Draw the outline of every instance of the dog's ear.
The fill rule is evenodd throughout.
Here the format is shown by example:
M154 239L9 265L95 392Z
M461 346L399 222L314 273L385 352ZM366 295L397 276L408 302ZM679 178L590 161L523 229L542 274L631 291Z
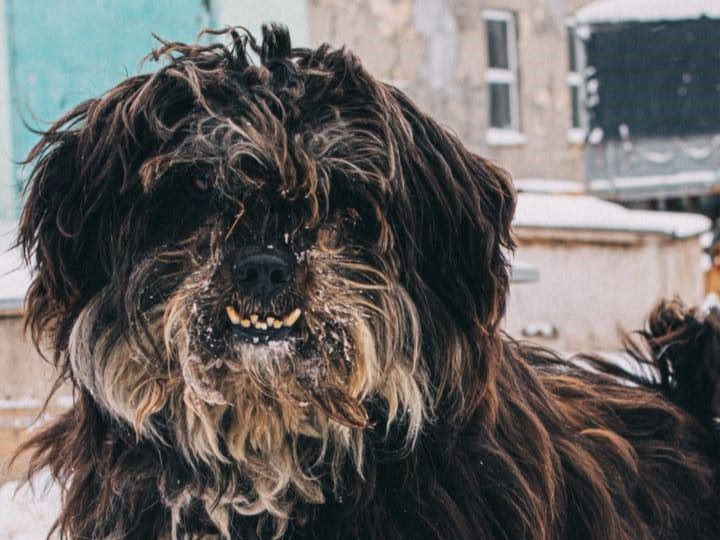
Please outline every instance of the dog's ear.
M467 150L457 138L420 110L402 92L392 89L403 116L395 132L399 147L398 153L404 186L399 191L394 211L401 214L394 222L399 229L395 235L406 261L413 263L405 267L418 273L410 283L422 288L440 303L432 306L461 327L473 329L479 322L489 332L495 328L503 315L509 279L507 254L515 247L510 230L515 206L515 192L510 179L505 171Z
M128 112L128 100L140 86L141 78L127 80L101 99L84 102L63 117L44 133L28 156L27 163L32 167L25 193L25 202L20 223L18 241L34 274L26 299L26 321L37 344L42 334L55 337L54 348L56 355L62 350L76 315L93 295L106 283L111 275L122 214L127 211L130 173L135 157L133 153L140 143L137 139L144 131L132 123L137 121Z
M482 397L482 382L488 380L499 357L498 327L504 313L509 281L507 254L515 247L510 230L515 206L515 193L511 180L505 171L467 150L457 138L419 110L402 92L390 88L400 114L389 122L398 148L396 153L403 185L396 190L391 219L405 283L425 322L423 332L432 332L433 336L427 342L436 344L445 350L429 352L446 358L443 365L435 366L435 382L441 388L448 386L459 392L463 388ZM461 342L463 359L449 360L445 355ZM473 387L471 381L478 381L478 387Z

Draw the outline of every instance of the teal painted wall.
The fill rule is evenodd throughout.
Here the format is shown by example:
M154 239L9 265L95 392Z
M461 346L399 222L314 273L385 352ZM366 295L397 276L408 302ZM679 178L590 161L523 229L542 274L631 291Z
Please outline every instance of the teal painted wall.
M81 101L100 94L127 76L138 73L140 60L156 45L152 32L168 40L195 41L198 30L210 24L207 2L202 0L5 0L5 35L0 37L7 40L11 106L10 121L12 156L15 160L22 160L38 138L22 122L41 128ZM15 167L15 194L19 192L27 172L21 167ZM16 215L20 204L16 194L8 212ZM0 200L0 219L12 218L4 208ZM153 62L143 66L143 72L154 69Z
M9 60L7 31L4 0L0 0L0 221L6 216L13 216L15 193L14 167L12 160L12 145L10 124L11 110L10 101Z

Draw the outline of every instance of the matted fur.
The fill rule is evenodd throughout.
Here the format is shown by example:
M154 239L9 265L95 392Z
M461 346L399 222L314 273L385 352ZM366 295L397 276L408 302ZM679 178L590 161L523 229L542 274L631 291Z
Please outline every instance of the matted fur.
M230 46L166 43L153 55L165 63L156 73L128 78L100 98L81 103L46 132L28 159L33 165L19 239L36 272L27 300L28 322L36 343L49 345L62 377L75 387L75 407L30 439L31 474L47 466L66 489L56 529L63 538L236 538L481 539L586 539L716 538L718 533L717 439L711 428L710 403L695 400L697 421L660 393L677 385L670 360L662 380L633 388L617 380L619 373L596 360L604 375L577 368L544 351L513 342L499 331L509 281L505 254L514 247L509 228L515 201L511 181L501 169L471 153L398 90L371 77L345 49L292 49L286 29L265 27L261 46L230 29ZM291 286L265 306L237 291L230 277L230 260L249 246L283 246L298 262ZM267 344L240 343L227 337L224 307L230 303L245 313L303 308L301 331L283 341ZM685 370L702 378L708 367L689 359ZM253 65L245 49L255 48L261 63Z

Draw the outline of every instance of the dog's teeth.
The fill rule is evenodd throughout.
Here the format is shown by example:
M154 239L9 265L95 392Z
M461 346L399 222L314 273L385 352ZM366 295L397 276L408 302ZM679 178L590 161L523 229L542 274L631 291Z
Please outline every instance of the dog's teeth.
M237 325L241 324L241 318L240 316L233 306L227 306L226 309L227 314L230 320L233 325Z
M250 319L243 319L240 321L240 325L244 328L248 328L251 326L251 322Z
M277 319L273 322L272 326L274 329L278 329L282 327L283 325L283 321L278 319Z
M275 321L275 318L271 316L269 316L266 318L266 322L268 326L268 327L273 326Z
M251 322L254 324L256 324L257 323L259 319L259 315L257 314L252 314L250 317Z
M263 330L267 330L268 326L267 323L263 322L258 322L256 323L255 324L255 328L258 329Z
M296 308L290 313L284 317L283 322L284 326L289 327L293 326L301 316L302 312L300 308Z

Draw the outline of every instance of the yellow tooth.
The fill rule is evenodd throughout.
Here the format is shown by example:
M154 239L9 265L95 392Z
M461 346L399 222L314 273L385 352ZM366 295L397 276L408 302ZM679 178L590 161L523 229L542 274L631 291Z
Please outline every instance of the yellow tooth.
M267 325L269 326L273 326L275 321L275 318L271 316L268 316L266 319Z
M256 314L252 314L250 317L250 319L253 324L257 323L259 316Z
M251 326L251 322L250 319L243 319L240 321L240 325L244 328L248 328Z
M283 321L278 319L276 320L274 320L273 325L272 323L273 328L278 329L282 327L283 325Z
M263 330L267 330L268 326L265 322L258 322L256 323L255 324L255 328Z
M226 309L227 314L233 325L237 325L241 323L241 318L240 316L233 306L227 306Z
M302 312L300 308L296 308L290 313L284 317L283 322L284 326L289 327L295 324L299 318L301 316Z

